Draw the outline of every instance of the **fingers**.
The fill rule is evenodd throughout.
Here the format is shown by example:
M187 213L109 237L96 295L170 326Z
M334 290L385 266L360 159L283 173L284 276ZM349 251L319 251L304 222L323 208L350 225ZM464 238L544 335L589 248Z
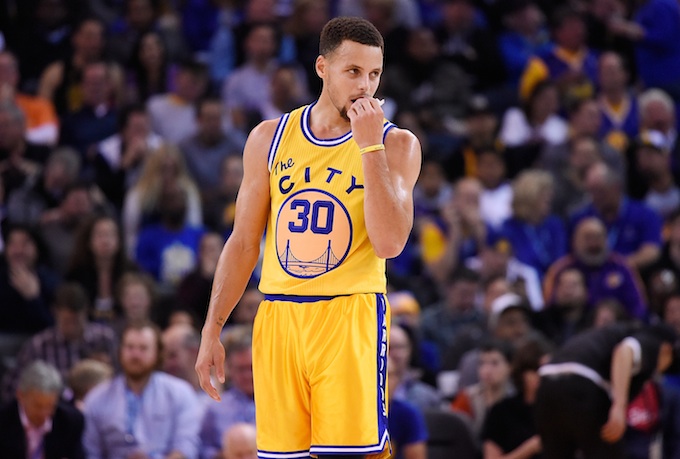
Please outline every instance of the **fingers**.
M196 365L196 369L198 376L200 385L203 390L213 399L217 401L221 401L221 398L216 388L212 384L210 378L210 365L200 363Z

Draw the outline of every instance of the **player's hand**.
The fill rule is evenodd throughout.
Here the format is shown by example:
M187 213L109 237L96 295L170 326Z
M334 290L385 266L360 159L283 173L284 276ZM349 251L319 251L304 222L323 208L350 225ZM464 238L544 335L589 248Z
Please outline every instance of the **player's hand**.
M353 103L347 113L351 126L353 138L360 148L382 143L384 115L379 99L369 97L361 97Z
M608 419L601 429L601 438L608 443L614 443L621 439L626 430L626 408L617 405L613 405L610 409Z
M212 384L210 376L211 367L214 367L216 376L220 383L225 383L225 373L224 369L225 361L225 350L218 336L208 336L202 335L200 346L195 369L198 375L200 386L210 397L217 401L221 401L221 397L217 390Z

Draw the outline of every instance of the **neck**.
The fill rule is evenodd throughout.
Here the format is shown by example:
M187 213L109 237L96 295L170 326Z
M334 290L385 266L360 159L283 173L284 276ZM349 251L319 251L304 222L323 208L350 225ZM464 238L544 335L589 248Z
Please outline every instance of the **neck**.
M132 378L126 375L126 384L131 391L139 396L143 392L151 377L152 373L149 373L143 376Z
M329 98L322 93L317 103L312 107L310 119L311 128L315 135L320 138L332 138L341 136L351 129L349 120L343 118L338 110L331 102Z
M113 264L113 257L105 256L107 257L95 257L95 263L97 270L109 270L112 268Z
M504 396L505 392L505 384L499 384L497 385L487 386L484 390L484 397L487 403L487 407L499 400Z

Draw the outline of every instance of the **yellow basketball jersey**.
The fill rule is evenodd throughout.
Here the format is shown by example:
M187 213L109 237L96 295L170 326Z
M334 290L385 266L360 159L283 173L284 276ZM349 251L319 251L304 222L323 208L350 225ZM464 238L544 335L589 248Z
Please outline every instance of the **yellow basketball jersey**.
M300 108L282 116L276 129L269 153L271 209L267 230L260 286L262 293L276 295L330 296L360 293L384 293L386 289L385 260L377 257L369 240L364 221L363 167L359 149L350 132L336 139L317 139L310 130L310 115L313 104ZM383 131L383 138L395 124L385 121Z

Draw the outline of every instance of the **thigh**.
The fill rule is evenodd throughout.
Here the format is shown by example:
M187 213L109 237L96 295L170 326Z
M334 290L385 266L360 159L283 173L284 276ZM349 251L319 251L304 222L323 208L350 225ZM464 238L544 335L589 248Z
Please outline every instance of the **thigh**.
M389 329L389 308L384 295L362 294L334 299L321 310L315 310L305 343L311 393L312 441L310 450L312 454L363 454L368 455L381 454L388 449L389 439L387 431L387 373L386 369Z
M255 397L258 455L262 458L308 458L311 439L310 394L309 384L303 371L302 356L297 337L295 324L300 322L301 309L298 303L263 301L259 307L253 330L253 373Z

